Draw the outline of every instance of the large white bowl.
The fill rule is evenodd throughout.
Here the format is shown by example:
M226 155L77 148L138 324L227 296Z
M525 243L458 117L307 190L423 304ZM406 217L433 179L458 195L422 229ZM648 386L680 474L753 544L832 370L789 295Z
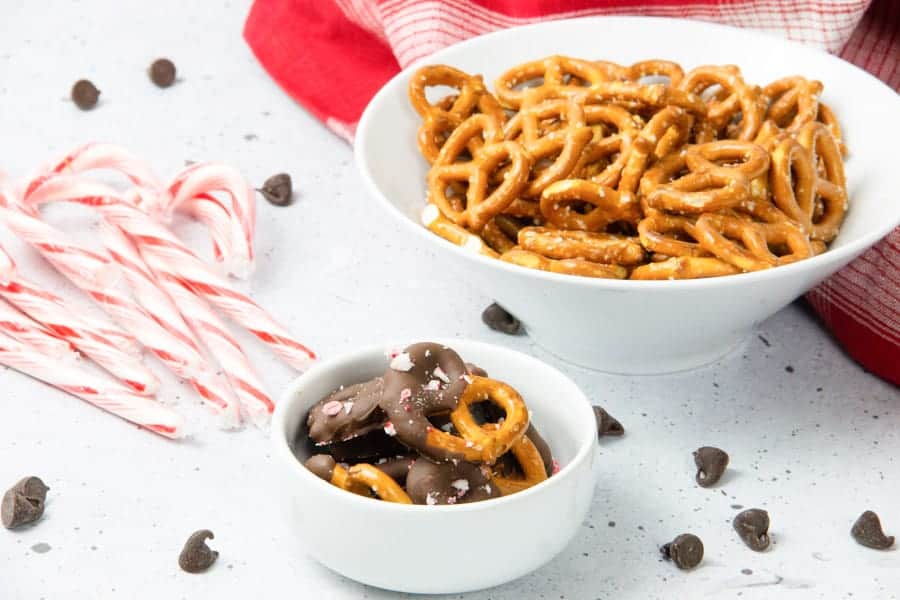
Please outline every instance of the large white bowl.
M356 163L369 189L415 235L421 235L440 250L438 255L457 272L460 280L471 282L522 320L535 341L562 358L587 367L622 373L655 373L682 370L710 362L732 349L759 323L862 253L900 223L900 173L896 165L896 142L900 137L900 102L896 93L872 76L833 56L764 34L701 22L639 17L600 17L552 22L507 30L479 37L435 53L424 62L449 64L469 72L483 74L489 85L509 66L553 54L610 60L625 64L648 58L670 58L689 68L704 64L738 64L748 81L762 85L785 75L800 74L825 82L824 99L839 116L851 154L846 165L851 203L842 231L828 252L812 259L765 271L704 280L672 281L624 281L591 279L529 270L468 252L430 233L418 221L425 196L426 162L420 157L415 140L420 119L408 104L406 88L415 64L392 79L372 100L359 123L355 145Z
M589 509L595 485L596 423L590 404L576 385L558 370L524 354L478 342L459 340L436 340L452 347L466 360L486 369L490 376L511 384L525 398L533 422L562 468L548 480L515 495L474 503L449 506L400 505L366 498L333 487L308 471L294 454L293 441L312 405L341 385L363 381L383 373L389 365L383 346L359 350L317 365L289 385L273 416L272 432L273 454L280 467L272 492L285 505L289 523L299 543L311 557L344 576L379 588L418 593L456 593L500 585L533 571L559 553L576 534ZM295 450L303 461L308 457L302 449Z

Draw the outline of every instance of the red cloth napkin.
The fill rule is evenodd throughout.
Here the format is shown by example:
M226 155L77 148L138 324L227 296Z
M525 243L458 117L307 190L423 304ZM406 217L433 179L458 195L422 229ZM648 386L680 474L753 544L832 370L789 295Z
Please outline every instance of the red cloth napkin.
M775 33L835 53L875 75L900 92L900 3L896 0L418 0L255 0L245 26L244 37L262 64L283 89L339 136L351 141L361 112L378 89L403 67L446 46L489 31L546 20L593 15L647 15L699 19ZM811 306L851 356L872 372L900 386L900 227L872 249L807 295Z

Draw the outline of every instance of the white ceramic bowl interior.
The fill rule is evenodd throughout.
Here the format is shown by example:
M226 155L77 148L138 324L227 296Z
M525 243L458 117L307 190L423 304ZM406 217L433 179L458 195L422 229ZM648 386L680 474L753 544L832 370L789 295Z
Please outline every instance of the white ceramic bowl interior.
M413 232L438 249L437 255L459 273L522 320L533 339L561 358L592 368L623 373L658 373L695 367L720 357L742 340L757 324L849 262L900 223L894 143L900 136L900 97L874 77L831 55L760 33L694 21L633 17L599 17L546 23L502 31L476 38L436 53L423 62L448 64L484 76L489 85L509 66L553 54L606 59L625 64L649 58L675 59L687 69L704 64L739 64L747 81L762 85L786 75L799 74L825 82L823 98L839 116L851 154L846 164L851 207L839 236L827 253L798 263L761 272L702 280L674 281L622 281L590 279L529 270L475 254L447 242L426 230L419 222L424 200L427 165L417 151L416 132L420 119L409 105L406 89L414 64L390 81L372 100L358 126L355 148L357 165L372 194Z
M453 593L480 589L505 583L535 570L559 553L577 532L589 508L595 485L596 424L590 404L576 385L559 371L527 355L487 344L461 340L437 340L455 349L464 359L485 368L490 376L507 382L520 392L532 413L532 421L546 441L562 469L545 482L518 494L481 502L448 506L399 505L360 497L330 485L309 472L294 454L293 441L311 406L340 385L360 382L383 373L388 363L385 345L359 350L315 366L292 383L279 402L272 424L273 457L281 467L273 488L286 507L289 527L294 529L298 542L310 556L342 575L373 586L398 591L421 593ZM303 460L307 453L297 450Z

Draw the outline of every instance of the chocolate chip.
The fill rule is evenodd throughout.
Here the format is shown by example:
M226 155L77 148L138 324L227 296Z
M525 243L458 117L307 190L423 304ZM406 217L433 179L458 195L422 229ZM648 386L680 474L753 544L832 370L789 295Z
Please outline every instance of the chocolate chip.
M482 321L490 328L496 331L510 335L516 335L521 329L521 322L495 302L484 310L482 314Z
M699 565L703 558L704 552L703 542L695 535L687 533L677 536L673 541L664 545L660 548L660 552L665 560L670 560L680 569L686 570L694 568Z
M44 513L46 494L49 489L39 477L30 476L22 479L6 492L0 502L0 519L7 529L13 529L38 520Z
M879 550L886 550L893 546L895 540L894 536L887 536L884 532L878 515L872 511L867 510L858 518L852 527L851 534L856 542L866 547Z
M100 92L91 81L82 79L76 82L71 89L71 97L77 107L83 110L89 110L93 108L97 105Z
M278 206L286 206L290 204L292 199L292 181L290 175L285 173L279 173L268 178L264 183L263 187L258 190L271 204Z
M159 87L166 88L170 86L175 82L176 74L176 68L174 64L171 60L165 58L161 58L154 61L149 68L149 75L153 83Z
M693 453L694 461L697 468L697 472L695 477L697 484L703 487L710 487L716 484L720 479L727 468L729 461L729 457L727 453L720 449L715 447L701 447Z
M206 539L214 539L214 534L209 530L204 529L194 532L187 540L179 557L179 565L181 569L189 573L200 573L207 570L217 559L219 554L218 552L210 549L206 544Z
M768 513L764 510L760 509L748 509L736 515L733 521L733 527L743 542L752 550L759 552L766 550L770 544L770 539L768 532L770 521Z
M604 409L598 406L593 406L597 427L598 437L611 436L622 436L625 432L624 428L618 420L613 417Z

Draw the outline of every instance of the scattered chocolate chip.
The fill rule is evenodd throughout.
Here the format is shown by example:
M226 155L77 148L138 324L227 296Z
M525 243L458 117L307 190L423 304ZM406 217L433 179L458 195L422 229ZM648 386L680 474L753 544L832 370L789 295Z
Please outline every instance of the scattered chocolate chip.
M606 410L598 406L593 406L597 427L598 437L611 436L622 436L625 432L624 428L618 420L610 415Z
M698 485L702 487L710 487L716 484L720 479L727 468L729 461L729 457L727 453L720 449L715 447L702 447L693 452L694 461L697 469L695 478Z
M153 83L159 87L166 88L170 86L175 82L176 76L176 68L174 64L171 60L165 58L161 58L154 61L149 68L149 75Z
M760 509L748 509L736 515L733 521L733 527L743 542L752 550L759 552L766 550L770 544L770 539L768 532L770 521L768 513L764 510Z
M516 335L521 329L521 322L496 303L493 303L485 309L482 314L482 321L491 329L510 335Z
M46 494L49 489L39 477L30 476L22 479L5 492L0 503L0 519L6 529L13 529L38 520L44 513Z
M887 536L884 532L878 515L872 511L867 510L858 518L852 527L851 534L856 542L866 547L879 550L885 550L893 546L895 540L894 536Z
M290 175L285 173L279 173L268 178L264 183L263 187L258 190L271 204L278 206L286 206L290 204L292 199L292 181Z
M699 565L703 558L704 552L703 542L695 535L687 533L677 536L673 541L664 545L660 548L660 552L665 560L670 560L680 569L686 570L694 568Z
M78 108L85 110L93 109L97 105L100 92L91 81L82 79L76 82L71 89L71 98Z
M195 531L187 540L179 557L179 565L181 569L189 573L200 573L207 570L218 558L219 553L209 548L206 543L206 539L214 539L214 534L209 530L203 530Z

